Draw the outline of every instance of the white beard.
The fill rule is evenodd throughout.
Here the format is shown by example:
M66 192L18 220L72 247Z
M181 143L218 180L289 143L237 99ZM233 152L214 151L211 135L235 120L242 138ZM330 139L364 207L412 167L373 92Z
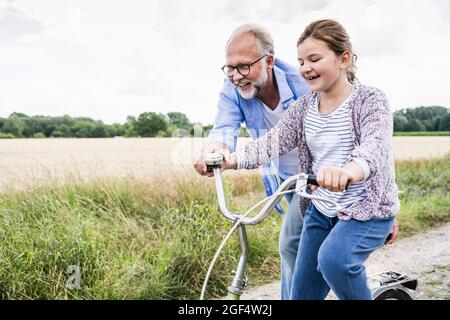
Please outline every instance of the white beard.
M237 85L237 89L239 93L242 97L242 98L247 99L251 99L256 97L259 91L255 86L252 82L249 90L245 91L244 91L238 86Z
M250 88L249 89L245 91L241 89L239 85L236 83L234 84L242 98L247 99L252 99L256 97L259 93L267 80L268 76L266 71L263 71L261 74L260 78L255 82L251 82L250 84ZM264 70L266 69L266 64L264 60Z

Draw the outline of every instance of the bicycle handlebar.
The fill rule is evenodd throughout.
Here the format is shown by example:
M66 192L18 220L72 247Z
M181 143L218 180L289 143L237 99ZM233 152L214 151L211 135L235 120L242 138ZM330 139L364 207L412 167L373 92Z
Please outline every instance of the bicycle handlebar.
M306 185L311 184L318 185L317 181L315 176L303 173L292 176L285 180L271 197L272 199L268 201L256 216L252 217L248 217L229 211L226 205L222 179L221 174L220 167L223 161L223 155L217 153L207 154L206 163L209 171L213 171L216 187L220 210L225 217L233 221L240 221L241 224L246 225L256 225L265 219L284 195L284 194L292 185L296 184L295 192L305 198L314 199L320 201L327 202L334 206L338 212L342 210L341 206L336 202L323 197L315 196L306 192Z

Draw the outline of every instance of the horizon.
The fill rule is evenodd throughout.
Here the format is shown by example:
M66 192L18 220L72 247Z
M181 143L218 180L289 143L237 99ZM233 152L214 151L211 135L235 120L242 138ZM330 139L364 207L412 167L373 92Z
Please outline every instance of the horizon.
M128 120L126 118L124 122L119 122L107 123L100 119L93 118L86 116L73 116L68 114L58 115L50 115L38 114L32 115L21 112L15 111L10 114L11 115L5 116L6 117L0 116L0 118L6 119L7 118L13 114L23 114L27 116L28 117L56 117L54 118L68 116L74 119L79 118L87 118L94 121L101 121L103 124L108 125L120 124L121 125L125 124ZM391 112L394 114L395 112L404 111L409 109L424 108L438 107L442 107L449 110L450 112L450 107L444 106L429 105L427 106L420 106L404 108ZM202 126L206 126L213 125L213 123L205 123L192 121L188 116L188 120L189 120L191 124L201 124ZM127 118L129 117L133 117L137 119L140 115L133 116L135 115L128 115ZM180 112L178 111L168 111L168 113L173 112ZM143 111L146 112L154 112L152 111ZM167 116L167 113L164 113L165 116Z

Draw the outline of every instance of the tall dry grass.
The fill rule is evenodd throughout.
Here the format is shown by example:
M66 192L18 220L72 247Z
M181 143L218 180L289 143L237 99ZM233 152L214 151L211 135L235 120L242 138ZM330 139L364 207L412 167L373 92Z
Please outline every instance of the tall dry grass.
M218 212L213 180L197 176L191 171L177 174L173 172L160 177L145 179L123 178L94 179L87 182L83 180L62 183L57 181L25 191L5 193L0 196L0 296L5 299L193 299L199 298L201 286L210 262L221 240L231 226ZM402 210L399 215L402 236L423 230L443 221L450 221L450 156L438 160L397 162L397 179L400 190L404 191L401 196ZM279 277L278 236L281 220L277 213L262 224L248 229L250 244L249 274L253 286ZM225 189L231 197L230 206L236 210L245 210L263 196L258 172L236 173L226 174ZM215 266L208 288L208 298L223 295L231 279L230 271L236 266L238 259L238 242L233 236ZM70 266L78 266L80 271L80 287L70 286Z

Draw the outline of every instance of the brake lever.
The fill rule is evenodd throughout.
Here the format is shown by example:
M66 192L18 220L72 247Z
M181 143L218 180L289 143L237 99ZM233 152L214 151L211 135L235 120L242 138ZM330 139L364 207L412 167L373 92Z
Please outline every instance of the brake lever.
M311 179L310 175L302 173L303 174L300 174L296 184L296 193L300 196L309 199L316 200L328 203L332 205L336 210L338 212L342 212L343 208L336 202L322 197L312 195L312 194L308 193L306 189L308 184L310 184L310 182L314 180L315 182L315 177Z

